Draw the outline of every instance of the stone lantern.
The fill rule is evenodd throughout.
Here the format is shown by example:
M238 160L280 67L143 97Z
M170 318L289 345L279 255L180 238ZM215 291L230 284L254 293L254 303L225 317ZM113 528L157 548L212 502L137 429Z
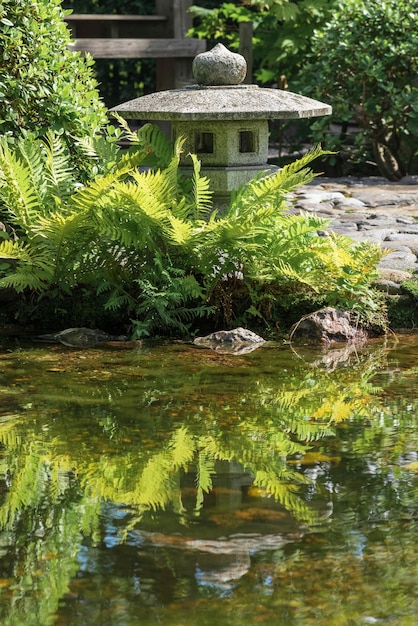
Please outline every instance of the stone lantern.
M242 55L231 52L221 44L217 44L211 51L197 55L193 62L193 73L197 84L174 90L156 92L121 104L111 109L126 119L171 122L172 139L182 136L187 137L179 165L185 174L192 172L188 153L195 153L201 162L201 173L209 177L214 195L214 206L223 206L228 202L231 191L250 181L258 172L273 172L278 168L267 163L269 134L268 119L298 119L331 114L333 108L326 104L291 92L275 89L261 88L256 85L241 84L246 74L246 61Z

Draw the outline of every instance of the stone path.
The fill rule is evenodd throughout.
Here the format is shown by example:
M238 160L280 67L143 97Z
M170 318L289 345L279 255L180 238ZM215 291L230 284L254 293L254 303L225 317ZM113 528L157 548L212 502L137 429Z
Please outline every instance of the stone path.
M382 287L395 294L401 282L411 277L418 278L418 176L404 177L400 182L392 183L383 178L374 177L366 178L332 178L318 177L309 184L300 188L292 197L293 210L313 212L322 217L331 218L329 230L351 237L355 241L367 240L379 244L390 251L378 264Z

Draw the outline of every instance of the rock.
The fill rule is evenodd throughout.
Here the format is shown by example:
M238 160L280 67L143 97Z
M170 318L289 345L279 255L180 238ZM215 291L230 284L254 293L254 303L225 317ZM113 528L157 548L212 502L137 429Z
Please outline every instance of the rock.
M320 343L328 345L333 342L364 342L367 338L367 333L364 328L357 324L352 322L352 317L350 313L346 311L342 311L331 307L327 307L304 317L291 328L290 339L294 339L306 341L310 343Z
M126 336L112 336L100 330L81 327L82 328L70 328L56 333L41 335L34 338L37 341L51 343L60 343L69 347L88 347L110 341L126 341Z
M412 275L411 273L406 271L393 269L394 268L379 268L379 280L383 280L390 281L400 284L405 281L410 279Z
M418 185L418 176L408 175L400 179L399 184L402 185Z
M392 250L414 255L417 259L416 263L414 265L407 269L407 271L413 271L414 268L418 269L418 240L414 241L408 240L404 240L386 241L386 240L380 244L383 250L387 252Z
M400 224L412 225L416 224L416 220L414 217L410 216L400 216L396 218L396 222L397 222Z
M383 258L379 263L379 267L383 268L384 267L393 269L397 269L405 271L412 269L417 262L417 258L416 255L409 252L404 252L400 250L395 250Z
M336 200L336 204L345 208L362 208L366 206L361 200L354 198L342 196L344 197L342 199L338 199Z
M400 284L390 280L376 279L372 284L375 289L384 293L391 295L396 295L400 293L401 288Z
M253 332L244 328L240 327L232 330L223 330L212 333L204 337L198 337L194 339L193 344L200 347L207 347L214 350L219 350L242 354L250 352L265 343L264 339Z
M308 200L315 203L330 202L334 203L338 203L342 202L346 200L346 198L342 192L336 192L324 191L316 189L311 190L300 194L300 198L304 200Z

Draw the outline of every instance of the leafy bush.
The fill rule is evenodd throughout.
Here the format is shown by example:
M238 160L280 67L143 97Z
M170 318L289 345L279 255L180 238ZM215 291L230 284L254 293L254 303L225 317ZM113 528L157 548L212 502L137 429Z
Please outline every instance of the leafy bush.
M195 155L190 155L194 176L184 179L178 171L182 140L172 145L157 127L148 125L133 134L125 124L125 136L135 144L126 154L103 137L90 147L90 153L106 155L105 165L93 181L83 184L77 181L60 138L49 134L46 142L23 139L13 151L4 140L0 144L0 182L5 203L8 209L6 234L0 246L0 286L56 299L87 286L100 295L107 294L106 308L118 311L136 337L157 332L187 334L194 320L202 317L222 320L230 325L257 320L274 321L272 302L289 293L323 294L325 299L355 310L364 317L376 313L370 284L376 274L375 265L382 255L380 247L369 244L355 244L348 238L335 235L320 236L328 221L312 215L292 215L286 212L288 194L314 177L308 164L323 153L320 147L271 176L257 178L235 193L225 213L219 216L212 206L209 179L200 175L200 164ZM138 171L138 164L150 166Z
M135 98L149 92L155 91L155 59L95 59L93 70L98 82L98 89L107 107L112 107L121 102ZM155 0L149 0L62 0L64 9L79 14L87 13L100 14L155 14Z
M37 136L44 136L49 129L63 133L69 146L75 146L74 138L90 135L100 128L106 118L105 109L99 98L96 81L93 77L91 58L84 58L69 49L70 34L63 20L64 15L60 0L2 0L0 7L0 133L12 138L21 135L22 129L32 132Z
M382 175L392 180L397 180L412 171L414 158L417 154L418 134L418 12L415 0L345 0L327 24L316 32L312 44L312 55L300 78L305 94L329 101L333 107L332 122L341 124L342 132L338 135L329 135L324 147L341 152L341 158L360 161L373 161ZM321 136L321 142L330 120L322 119L314 123L314 140ZM360 132L356 135L349 132L349 122L356 124Z

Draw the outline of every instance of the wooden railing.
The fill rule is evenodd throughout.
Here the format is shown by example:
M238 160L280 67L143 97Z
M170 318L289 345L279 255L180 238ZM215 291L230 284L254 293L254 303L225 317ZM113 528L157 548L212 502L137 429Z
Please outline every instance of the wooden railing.
M191 69L193 57L206 50L206 41L184 36L192 24L192 18L187 12L192 0L156 0L157 15L120 15L98 14L70 14L66 19L75 41L71 48L78 51L88 52L95 58L155 58L157 67L156 90L177 88L193 81Z

